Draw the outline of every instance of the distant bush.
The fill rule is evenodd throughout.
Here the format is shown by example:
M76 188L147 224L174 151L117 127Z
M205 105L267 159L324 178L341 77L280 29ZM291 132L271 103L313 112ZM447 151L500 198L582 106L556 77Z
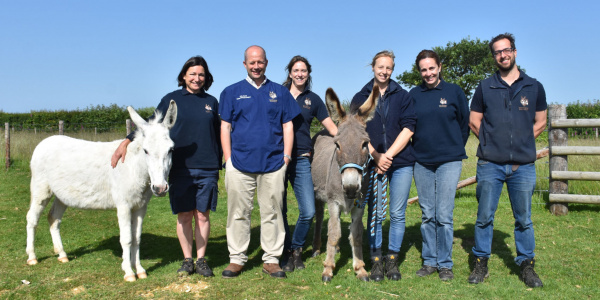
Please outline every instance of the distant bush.
M566 108L567 112L567 119L600 119L600 100L589 100L586 102L582 102L578 101L575 103L569 103ZM596 137L595 128L569 128L569 135L578 137L583 138L587 138Z

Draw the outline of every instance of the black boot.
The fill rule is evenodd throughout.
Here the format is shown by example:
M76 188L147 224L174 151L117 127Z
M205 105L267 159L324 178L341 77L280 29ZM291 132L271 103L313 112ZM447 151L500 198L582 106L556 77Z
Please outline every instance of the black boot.
M522 262L520 266L521 268L521 273L520 277L523 282L529 287L533 288L538 287L542 287L543 285L542 281L541 280L536 273L534 269L535 264L535 260L533 259L526 259L526 260Z
M293 250L292 254L293 258L293 263L296 269L300 270L305 269L305 266L302 260L302 248L296 248L298 249Z
M469 283L476 284L483 282L485 278L489 277L488 266L487 268L488 258L484 257L476 257L475 265L474 269L470 275L468 279Z
M386 276L388 279L396 281L401 279L401 274L398 269L399 261L399 257L397 253L392 253L394 254L389 254L384 258L385 268L385 272Z
M384 268L382 258L381 256L375 256L371 258L371 260L372 264L370 277L369 275L370 280L376 281L382 281L384 278Z
M281 267L284 272L293 272L294 270L294 259L291 250L284 250L284 252L281 261Z

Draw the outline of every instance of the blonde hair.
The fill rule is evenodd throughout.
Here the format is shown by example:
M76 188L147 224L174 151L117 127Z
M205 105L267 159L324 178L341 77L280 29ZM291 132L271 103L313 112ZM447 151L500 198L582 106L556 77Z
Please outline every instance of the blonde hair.
M371 66L372 67L376 66L375 65L376 60L381 57L390 57L392 60L394 64L393 63L393 67L395 67L395 61L394 63L395 57L393 51L389 50L384 50L379 52L373 57L372 61Z

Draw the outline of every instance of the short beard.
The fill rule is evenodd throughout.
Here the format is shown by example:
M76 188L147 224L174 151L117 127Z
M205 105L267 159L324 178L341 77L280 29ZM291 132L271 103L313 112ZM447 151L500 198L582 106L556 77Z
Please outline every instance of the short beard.
M512 59L510 65L506 68L505 68L500 64L496 61L496 64L499 69L504 72L508 72L512 70L515 66L516 62L516 60Z

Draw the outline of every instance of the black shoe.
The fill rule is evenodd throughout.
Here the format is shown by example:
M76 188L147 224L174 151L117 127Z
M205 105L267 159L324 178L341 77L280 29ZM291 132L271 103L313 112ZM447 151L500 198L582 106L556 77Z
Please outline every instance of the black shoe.
M281 261L281 267L284 272L293 272L295 268L294 263L294 259L291 250L284 250Z
M203 258L199 258L196 263L196 273L200 274L201 276L208 277L213 277L214 275L213 271L211 269L208 265L206 260L203 256Z
M441 268L439 271L439 277L442 281L446 281L451 280L454 278L454 275L452 270L447 268Z
M185 258L180 269L177 270L178 275L181 276L187 276L192 274L193 272L194 274L194 263L192 258Z
M470 275L468 279L468 282L473 284L477 284L483 282L485 278L489 277L488 266L487 268L488 258L484 257L476 257L475 265L474 269Z
M520 279L529 287L533 288L538 287L542 287L543 285L542 281L541 280L536 273L534 269L535 264L535 260L533 259L526 259L526 260L522 262L520 266L521 268L521 272Z
M302 260L302 248L298 248L292 251L294 252L292 254L293 258L293 263L296 269L300 270L305 269L305 266Z
M372 264L370 277L369 275L370 280L376 281L382 281L384 278L384 269L383 262L380 256L375 256L371 258L371 260Z
M392 280L396 281L401 279L401 274L398 269L399 258L397 254L388 254L384 259L384 265L386 277L391 280Z
M422 268L416 271L416 275L420 277L424 277L432 274L436 272L437 270L437 268L431 266L423 265Z

